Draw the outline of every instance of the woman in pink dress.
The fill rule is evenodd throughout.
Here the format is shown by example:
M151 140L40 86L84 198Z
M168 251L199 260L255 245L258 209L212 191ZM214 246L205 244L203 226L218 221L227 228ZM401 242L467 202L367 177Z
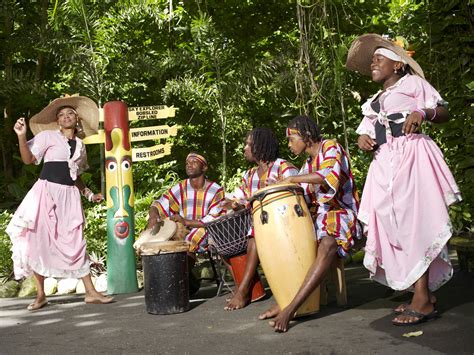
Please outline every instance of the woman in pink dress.
M436 299L432 292L438 289L451 278L453 271L448 255L446 244L453 233L448 213L448 205L461 200L459 190L438 146L420 130L423 124L441 123L449 120L446 103L435 89L425 80L421 67L399 46L377 34L366 34L356 39L350 47L346 67L372 77L373 81L382 84L383 88L362 106L363 119L357 130L359 135L358 144L361 149L374 153L363 192L358 218L366 226L367 242L364 264L374 279L396 290L409 290L414 292L410 303L398 306L394 311L398 313L392 322L396 325L414 325L437 317L435 306Z
M44 307L47 303L44 288L44 277L69 277L82 279L86 290L85 303L109 303L114 300L96 291L91 280L89 265L83 233L84 216L81 203L80 193L91 201L100 202L103 198L101 194L95 194L85 186L79 175L87 168L87 159L84 143L76 135L80 133L91 134L98 129L98 110L96 104L88 98L76 96L55 100L29 121L35 137L29 141L26 140L27 125L24 118L20 118L13 127L18 137L21 157L25 164L38 164L44 159L43 167L39 179L27 194L15 213L7 228L7 232L11 238L15 277L18 279L33 274L37 284L37 295L35 301L26 308L31 311Z

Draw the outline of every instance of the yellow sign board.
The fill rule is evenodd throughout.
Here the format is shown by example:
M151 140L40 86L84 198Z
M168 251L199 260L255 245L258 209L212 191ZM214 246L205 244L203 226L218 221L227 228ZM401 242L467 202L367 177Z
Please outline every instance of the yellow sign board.
M160 119L171 117L175 117L175 114L177 109L173 106L170 107L161 105L159 106L153 106L131 107L128 108L129 121L143 120Z
M83 141L84 144L92 144L105 143L105 135L104 130L100 129L97 134L91 135L84 138Z
M170 143L165 145L156 145L152 147L132 148L132 162L152 160L160 158L167 155L171 154L171 147Z
M130 128L130 137L132 142L150 140L155 140L177 135L177 130L182 127L175 125L173 126L164 125L160 126L156 126L137 128Z

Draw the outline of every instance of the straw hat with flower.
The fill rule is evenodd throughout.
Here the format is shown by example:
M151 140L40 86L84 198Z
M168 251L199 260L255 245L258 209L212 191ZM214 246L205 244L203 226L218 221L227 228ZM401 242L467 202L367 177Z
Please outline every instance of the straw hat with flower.
M377 34L366 34L356 38L350 47L346 63L346 67L351 70L357 71L364 75L371 76L371 71L370 66L372 62L372 58L374 53L377 48L385 48L391 50L402 58L403 62L409 66L409 71L414 74L424 78L423 70L417 62L409 55L414 52L408 52L400 45L404 45L398 42L400 41L394 42L389 40Z
M29 122L30 128L34 135L35 135L44 130L54 130L58 129L57 118L56 116L58 109L64 106L69 106L75 109L79 118L79 123L85 136L96 134L98 130L99 116L98 107L94 101L86 97L75 95L55 99L46 107L41 111L32 117Z

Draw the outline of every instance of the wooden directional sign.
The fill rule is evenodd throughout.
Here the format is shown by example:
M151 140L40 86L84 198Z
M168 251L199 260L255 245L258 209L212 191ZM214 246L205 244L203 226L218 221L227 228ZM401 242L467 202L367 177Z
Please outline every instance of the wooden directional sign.
M100 129L99 129L97 134L91 135L84 138L83 141L84 144L92 144L105 143L105 137L104 130Z
M132 142L150 140L155 140L177 135L177 130L181 128L181 126L175 125L173 126L164 125L160 126L156 126L137 128L130 128L130 137ZM104 130L99 130L97 134L89 136L83 139L83 144L91 144L104 143L105 141Z
M129 121L143 120L160 119L171 117L175 117L176 109L172 105L171 107L165 106L144 106L140 107L129 107L128 109Z
M150 140L155 140L177 135L177 130L182 127L175 125L171 127L167 125L163 125L161 126L157 126L137 128L130 128L131 142Z
M167 155L171 154L171 147L170 143L165 145L156 145L152 147L132 148L132 162L140 161L144 161L157 159Z
M154 106L128 107L128 115L129 121L161 119L175 116L177 108L160 105ZM133 128L130 129L130 142L150 140L155 140L177 135L177 130L182 126L175 125L173 126L164 125L160 126ZM132 162L144 161L157 159L167 155L171 154L171 144L157 145L150 147L132 148ZM105 135L104 130L98 130L98 133L87 137L83 140L84 144L92 144L105 143ZM104 122L104 116L103 109L99 109L99 121Z

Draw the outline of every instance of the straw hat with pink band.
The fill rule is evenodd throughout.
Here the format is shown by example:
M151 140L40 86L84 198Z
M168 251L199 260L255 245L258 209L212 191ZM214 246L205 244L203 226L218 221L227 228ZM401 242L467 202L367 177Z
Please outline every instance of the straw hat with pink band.
M29 122L30 128L34 135L37 135L39 132L47 130L58 130L57 118L56 115L59 109L66 106L74 108L79 118L78 125L82 126L83 136L89 136L97 133L99 122L99 112L97 104L89 98L82 96L75 95L58 98L49 103L44 109L32 117Z
M409 55L414 52L408 52L396 42L391 41L377 34L365 34L354 40L349 50L346 66L349 70L357 71L364 75L371 76L371 71L370 67L372 62L372 58L374 54L380 54L392 60L400 62L408 66L407 70L412 74L417 75L424 78L424 74L422 69L418 63Z

